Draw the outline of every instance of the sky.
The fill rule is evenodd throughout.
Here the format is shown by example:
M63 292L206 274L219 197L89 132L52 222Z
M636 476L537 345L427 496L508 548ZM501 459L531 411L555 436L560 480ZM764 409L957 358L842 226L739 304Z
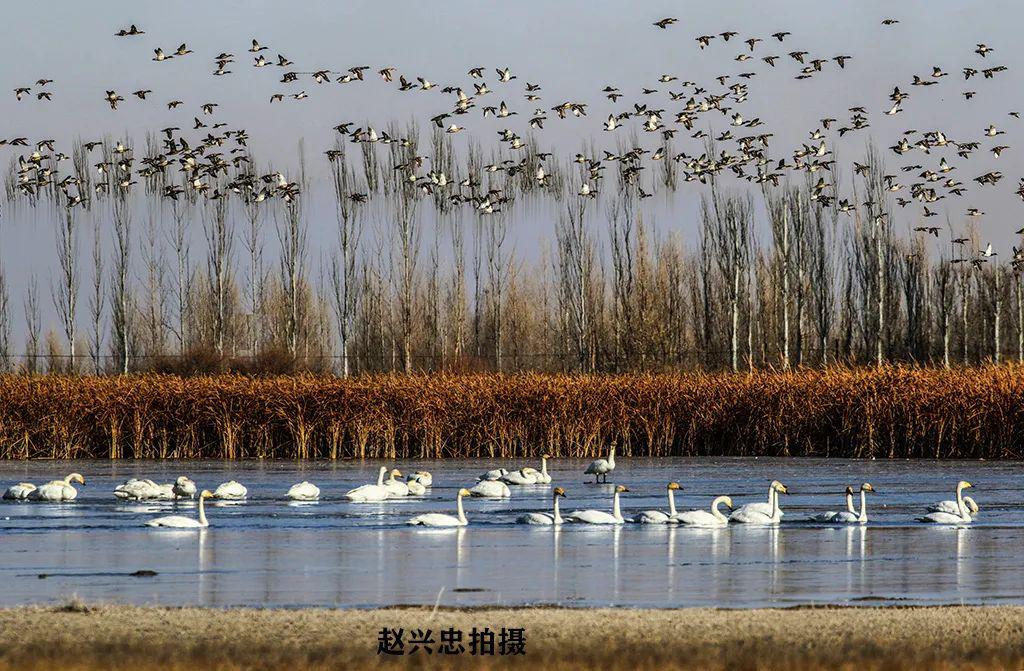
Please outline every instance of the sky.
M171 125L188 128L204 102L219 104L213 120L248 129L256 157L273 157L276 164L296 164L299 138L312 156L334 144L333 126L343 121L379 126L416 118L425 130L430 116L450 109L451 99L438 91L448 83L470 88L469 67L486 66L486 80L495 90L489 105L504 100L521 113L510 120L482 119L474 113L457 120L469 129L454 139L463 146L473 137L497 144L497 131L507 126L523 134L534 104L522 99L524 82L541 84L545 110L567 99L591 103L587 119L549 122L537 135L541 146L572 154L587 140L614 148L601 126L608 113L629 108L644 86L662 90L656 101L670 120L675 109L656 80L663 72L711 86L716 75L756 70L742 114L763 119L762 131L774 133L773 153L806 141L822 116L848 118L847 107L864 105L872 128L835 143L843 163L859 160L869 139L886 148L906 129L941 129L956 140L981 140L981 130L992 123L1008 131L996 141L1011 147L998 160L982 148L954 175L963 182L994 168L1006 175L998 187L978 189L948 210L954 226L962 226L967 205L987 212L977 223L981 236L1007 252L1021 223L1024 204L1012 193L1024 171L1024 148L1015 146L1024 122L1006 114L1024 108L1018 28L1024 16L1024 5L1004 0L884 2L880 1L692 2L661 0L633 3L584 0L493 2L474 0L368 2L316 0L288 3L259 0L171 3L130 0L96 2L11 3L0 29L0 137L56 138L59 150L75 138L128 137L140 140L145 132ZM55 265L49 213L0 211L0 258L11 282L16 316L27 277L37 273L46 306L48 268ZM368 65L367 80L357 85L279 84L280 67L254 68L248 48L253 37L268 47L267 55L285 54L300 72ZM832 63L809 81L793 80L798 65L785 54L794 49L825 57L853 55L842 71ZM385 66L439 83L438 90L400 93L373 73ZM335 226L330 204L310 208L312 240L327 243ZM525 222L515 248L523 257L536 253L536 233L549 234L550 222ZM13 89L52 77L53 101L15 100ZM782 56L774 70L758 60L736 63L747 36L762 37L754 57L770 53ZM670 213L692 214L700 190L682 189L677 203L659 205ZM894 85L911 94L901 115L882 116ZM1009 67L993 80L963 80L962 67ZM910 87L913 74L930 75L933 65L951 73L933 87ZM236 55L230 76L213 77L213 57L224 50ZM156 46L170 53L183 41L196 53L161 63L151 61ZM695 36L737 30L738 37L699 50ZM305 90L308 100L269 104L270 95ZM901 212L897 229L906 231L922 222L910 207ZM497 84L493 68L508 66L519 78L509 85ZM608 84L619 87L626 96L613 106L599 92ZM695 241L693 216L673 216L674 224ZM102 98L110 88L127 98L115 112ZM112 34L134 22L146 35L119 39ZM680 20L664 31L650 24L669 15ZM996 50L983 59L972 51L981 42ZM20 150L0 146L0 166ZM136 89L153 89L146 102L129 95ZM781 29L792 33L782 45L769 36ZM315 185L326 163L311 160ZM171 98L186 101L174 112L165 107ZM891 173L900 161L886 150ZM960 96L965 89L978 91L971 102ZM728 129L728 118L720 118L715 132ZM925 164L933 159L917 154L912 162ZM897 25L881 26L886 17L900 19ZM48 313L43 328L57 325ZM641 137L648 149L658 142Z

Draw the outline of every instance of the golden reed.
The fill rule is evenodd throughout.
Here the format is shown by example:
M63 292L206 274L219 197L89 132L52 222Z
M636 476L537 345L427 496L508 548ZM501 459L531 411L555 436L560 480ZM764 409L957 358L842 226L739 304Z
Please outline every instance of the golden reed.
M319 375L260 377L225 375L188 377L148 374L113 377L0 375L0 458L284 458L297 459L373 458L522 457L546 451L558 456L591 457L613 443L626 455L836 456L840 457L1017 459L1024 455L1024 367L1011 365L947 370L908 367L842 368L789 372L586 375L544 374L479 374L377 375L344 379Z

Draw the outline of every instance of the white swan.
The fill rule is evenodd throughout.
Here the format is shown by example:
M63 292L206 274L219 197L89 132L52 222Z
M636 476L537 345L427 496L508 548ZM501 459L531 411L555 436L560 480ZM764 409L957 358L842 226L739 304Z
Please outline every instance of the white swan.
M552 494L553 502L553 513L531 512L523 514L516 520L518 524L539 525L562 525L564 521L560 514L559 507L559 498L565 496L565 491L560 487L555 487Z
M546 453L541 455L541 468L539 473L535 476L537 484L551 484L552 479L547 470L547 461L553 457Z
M926 509L929 512L944 512L954 514L958 512L957 504L955 500L945 500L934 503ZM963 501L969 513L973 519L977 517L979 510L979 506L971 496L964 496Z
M205 514L204 505L204 500L215 496L208 490L204 490L199 494L198 515L198 519L178 515L164 516L150 520L145 523L146 526L184 529L201 528L207 528L209 524Z
M956 494L957 513L939 512L933 512L915 519L921 522L934 524L955 525L961 525L970 524L973 520L965 503L962 493L964 489L973 487L971 483L965 481L961 481L957 483Z
M538 483L537 476L541 474L534 468L526 467L517 471L511 471L501 478L501 481L511 485L533 485Z
M223 500L241 500L246 498L248 489L236 481L232 480L221 484L212 493L212 498Z
M498 468L487 471L478 476L478 480L499 480L509 473L508 469Z
M468 521L464 513L463 504L463 497L470 496L470 491L464 488L459 490L457 497L457 516L438 513L429 513L415 516L406 522L410 525L418 525L430 527L451 527L464 526L468 525Z
M320 495L320 489L315 485L307 481L303 481L292 486L288 491L286 495L288 499L299 501L314 501L318 499Z
M31 483L22 482L9 487L4 493L2 498L6 500L24 500L28 499L30 494L36 489L35 485Z
M822 522L831 522L836 516L840 514L838 511L827 511L827 512L815 514L809 517L809 521ZM847 485L845 492L846 512L856 515L857 511L853 503L853 488Z
M670 521L680 524L696 527L723 527L728 524L729 518L718 509L720 505L724 504L732 511L733 505L730 496L719 496L713 500L709 512L705 510L692 510L676 514Z
M626 522L621 513L619 497L621 493L630 491L625 485L617 485L614 490L613 499L613 510L611 514L604 511L594 510L575 511L567 517L568 521L592 524L622 524Z
M157 482L147 479L131 478L126 481L115 488L113 492L116 498L124 500L137 500L135 501L157 498L160 492Z
M511 495L511 491L505 483L499 480L482 480L468 490L471 496L487 498L509 498Z
M591 474L595 475L595 483L599 482L602 476L607 483L607 475L615 469L615 447L613 444L609 450L609 455L607 459L596 459L585 470L584 474Z
M674 492L683 488L676 482L670 482L667 486L669 509L668 513L656 510L648 510L638 513L634 518L633 522L649 524L653 523L658 524L664 524L669 522L671 518L675 516L677 512L674 500Z
M854 512L844 511L836 514L830 522L834 524L866 524L868 520L866 509L866 493L875 491L870 483L863 483L860 489L860 511L855 513Z
M39 486L28 494L29 500L56 501L69 501L74 500L77 496L77 491L71 484L76 482L83 485L85 481L83 476L77 473L71 473L62 480L55 480Z
M391 497L401 497L408 496L410 491L408 484L400 480L396 480L396 477L401 477L401 472L397 469L393 469L390 473L388 479L383 482L383 486L387 489Z
M426 491L426 487L417 480L408 480L406 484L408 487L409 495L414 496L421 496L425 495Z
M171 490L176 498L193 498L196 494L197 490L196 483L186 476L179 476L176 480Z
M417 471L408 476L407 481L411 482L415 481L425 487L432 487L432 474L426 471Z
M760 504L748 504L734 511L730 516L730 522L753 525L777 525L781 520L781 511L778 504L778 493L788 493L788 489L781 482L773 481L769 489L770 510L766 514Z
M389 491L384 485L384 476L387 471L387 467L382 466L379 470L378 478L376 484L369 484L358 487L348 491L344 496L350 500L360 502L375 502L382 501L389 498Z

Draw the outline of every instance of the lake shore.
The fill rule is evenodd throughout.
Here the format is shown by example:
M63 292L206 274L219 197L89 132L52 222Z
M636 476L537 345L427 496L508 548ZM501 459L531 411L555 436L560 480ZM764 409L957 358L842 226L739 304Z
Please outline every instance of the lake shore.
M764 668L815 669L1018 668L1024 658L1024 607L841 608L837 607L745 610L688 609L668 610L532 608L457 609L393 608L369 610L296 609L292 610L171 608L95 605L72 601L63 606L0 609L0 669L91 668L173 669L294 668L316 669L412 666L438 668L501 668L531 664L568 669ZM381 629L403 629L404 655L378 655ZM525 655L501 655L501 629L524 629ZM471 655L471 630L494 632L494 655ZM463 632L462 655L440 654L440 633L452 628ZM433 655L426 654L424 644L413 653L413 631L431 629ZM505 644L513 652L514 638L510 634Z

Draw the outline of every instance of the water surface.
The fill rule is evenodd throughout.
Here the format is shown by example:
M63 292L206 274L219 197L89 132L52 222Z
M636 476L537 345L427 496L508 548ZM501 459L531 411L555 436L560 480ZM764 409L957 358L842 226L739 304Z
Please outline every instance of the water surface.
M476 474L500 464L482 461L409 462L397 464L403 471L430 470L435 483L425 497L356 505L341 498L346 489L375 480L379 462L0 462L0 483L43 482L76 470L87 477L77 500L66 504L2 502L0 512L0 606L56 603L75 595L86 600L156 605L373 607L399 604L675 607L692 606L751 607L809 604L913 604L1024 603L1024 485L1020 463L822 460L812 459L621 459L608 486L584 482L585 461L552 460L553 485L512 488L513 498L504 501L466 500L469 528L442 530L408 527L403 522L418 512L453 512L456 489L474 484ZM680 510L707 506L713 496L729 493L737 504L766 499L767 483L777 477L793 492L781 501L787 516L781 527L707 530L632 524L614 528L569 525L559 530L513 524L521 512L550 508L550 487L556 484L568 490L562 511L584 508L610 509L612 481L632 489L623 498L624 513L666 508L665 483L675 479L685 488L675 496ZM211 528L201 532L145 528L146 519L173 512L194 515L195 503L123 503L112 496L113 487L132 475L167 482L186 473L207 489L234 478L250 488L246 502L207 505ZM971 480L983 514L970 528L932 528L912 521L929 502L951 498L958 479ZM801 522L809 513L842 509L844 487L870 481L878 492L868 502L870 524L863 528L834 528ZM290 484L309 479L322 489L321 502L297 504L282 499Z

